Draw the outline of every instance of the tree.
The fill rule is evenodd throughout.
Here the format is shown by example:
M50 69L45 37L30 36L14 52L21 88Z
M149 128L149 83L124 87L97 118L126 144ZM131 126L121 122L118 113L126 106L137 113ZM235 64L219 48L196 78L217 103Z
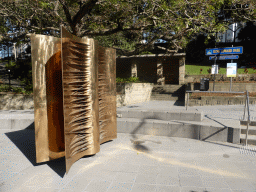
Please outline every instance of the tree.
M243 65L247 65L249 62L254 64L255 67L256 65L256 57L254 49L253 50L252 45L255 45L256 41L255 32L256 34L256 24L252 22L247 22L245 27L241 29L239 33L238 34L238 39L241 40L241 44L243 45L243 55L242 53L241 58L243 61Z
M255 2L246 0L169 0L28 0L12 1L2 0L0 7L0 16L6 18L20 29L19 36L29 33L51 34L49 35L59 36L59 25L62 24L73 34L81 37L86 36L98 39L101 44L117 48L125 55L134 55L150 49L156 40L160 39L165 40L168 44L167 49L174 49L177 51L185 47L189 38L195 34L202 33L210 34L226 30L228 25L232 21L226 21L221 18L221 11L223 10L236 20L250 20L255 21ZM144 39L143 34L148 34L146 44L137 44ZM237 9L237 5L242 5L238 8Z

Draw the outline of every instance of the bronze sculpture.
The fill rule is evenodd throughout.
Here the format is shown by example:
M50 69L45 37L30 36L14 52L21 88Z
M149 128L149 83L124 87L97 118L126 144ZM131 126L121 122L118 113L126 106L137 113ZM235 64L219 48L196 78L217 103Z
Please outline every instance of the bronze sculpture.
M61 38L42 35L31 35L32 59L33 88L34 92L36 157L38 163L47 161L65 156L66 160L66 171L68 172L73 163L85 155L90 155L95 154L100 151L100 144L113 139L117 138L116 123L116 100L115 67L116 63L115 58L115 50L110 48L106 48L99 46L97 42L89 38L80 38L71 34L62 27Z

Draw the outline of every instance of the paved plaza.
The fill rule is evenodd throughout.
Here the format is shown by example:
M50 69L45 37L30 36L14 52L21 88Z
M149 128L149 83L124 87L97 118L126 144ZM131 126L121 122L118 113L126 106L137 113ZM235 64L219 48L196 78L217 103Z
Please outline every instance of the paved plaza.
M84 157L76 162L71 168L68 174L65 173L65 159L63 158L44 163L36 164L34 129L27 129L15 131L0 129L0 192L17 192L15 191L34 192L68 192L72 191L97 192L110 192L114 191L121 192L127 191L138 192L164 191L195 192L242 192L256 192L256 147L252 146L245 147L241 145L221 142L202 141L183 138L145 135L136 134L137 142L133 141L133 135L126 133L118 133L117 139L105 143L101 145L99 153L88 157ZM192 107L188 109L201 110L209 117L216 120L223 120L238 121L243 114L243 106L214 106ZM120 108L159 109L175 108L184 110L184 106L175 106L171 103L158 101L159 102L148 102ZM255 116L255 106L250 106L252 116ZM0 115L7 113L2 111Z

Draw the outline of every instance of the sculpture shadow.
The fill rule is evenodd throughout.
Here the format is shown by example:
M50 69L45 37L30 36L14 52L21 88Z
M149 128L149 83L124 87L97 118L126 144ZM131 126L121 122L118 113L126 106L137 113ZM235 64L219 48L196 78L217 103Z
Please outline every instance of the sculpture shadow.
M139 152L151 153L150 152L150 151L149 147L146 146L141 143L145 143L147 141L155 143L161 144L161 142L157 142L152 140L146 139L138 139L138 136L137 138L136 134L143 126L146 122L144 121L147 119L157 119L159 118L151 117L146 117L148 118L143 118L142 120L134 130L130 133L133 139L131 139L131 143L133 144L133 149Z
M25 156L30 162L33 166L38 166L46 164L53 170L61 177L64 177L66 171L65 158L61 158L49 161L48 162L36 163L36 153L35 138L35 134L34 123L31 123L26 129L5 133L5 134L16 146Z
M36 163L36 152L35 139L35 135L34 122L24 129L6 133L5 134L16 146L24 155L30 162L33 166L38 166L46 164L61 177L63 178L66 172L66 166L65 157L63 157L45 162L40 163ZM85 158L89 158L96 155L97 154L92 154L94 155L90 155L82 157L83 159ZM100 145L105 144L111 142L112 140L103 143Z

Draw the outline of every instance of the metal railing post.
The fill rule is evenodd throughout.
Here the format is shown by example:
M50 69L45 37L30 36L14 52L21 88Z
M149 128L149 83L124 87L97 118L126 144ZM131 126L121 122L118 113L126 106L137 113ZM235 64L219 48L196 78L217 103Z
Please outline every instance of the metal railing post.
M248 113L247 124L246 139L246 147L248 143L248 137L249 127L250 119L249 104L249 95L247 90L246 93L247 103L246 101L247 105L247 109Z
M245 92L245 102L244 113L243 120L245 120L245 116L247 105L247 92Z
M189 99L189 93L187 91L187 97L186 110L188 109Z

